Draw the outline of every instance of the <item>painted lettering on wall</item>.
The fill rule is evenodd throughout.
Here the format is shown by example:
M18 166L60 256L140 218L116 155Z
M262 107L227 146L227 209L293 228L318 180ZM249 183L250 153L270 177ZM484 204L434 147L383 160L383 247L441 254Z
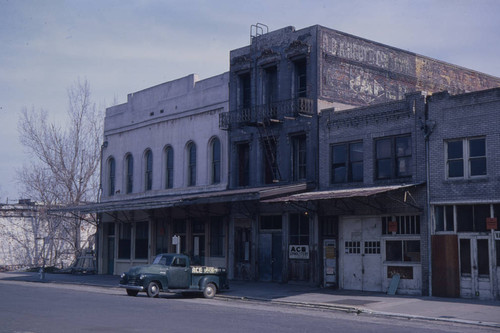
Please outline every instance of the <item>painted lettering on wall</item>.
M309 259L309 246L307 245L289 245L289 259Z

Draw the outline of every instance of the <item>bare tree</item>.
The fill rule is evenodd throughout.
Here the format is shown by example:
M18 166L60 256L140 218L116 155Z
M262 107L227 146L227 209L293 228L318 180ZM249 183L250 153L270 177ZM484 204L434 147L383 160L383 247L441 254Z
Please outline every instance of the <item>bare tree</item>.
M30 165L25 165L17 173L22 195L40 203L43 208L38 213L38 219L40 226L43 230L44 258L55 264L69 246L75 255L80 249L80 232L82 224L93 223L91 219L84 220L77 216L68 216L72 214L53 214L54 207L71 206L76 206L82 203L96 200L98 195L99 177L100 149L103 131L102 124L103 117L91 99L89 82L79 80L68 89L68 100L67 121L63 126L49 121L47 112L43 110L38 111L25 109L21 113L18 124L18 129L20 140L30 157Z

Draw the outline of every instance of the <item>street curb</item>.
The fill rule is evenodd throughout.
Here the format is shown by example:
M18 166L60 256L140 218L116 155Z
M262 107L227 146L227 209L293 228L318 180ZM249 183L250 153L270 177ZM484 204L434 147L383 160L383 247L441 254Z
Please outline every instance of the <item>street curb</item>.
M299 302L295 301L272 300L263 298L243 296L217 295L216 298L223 298L228 300L249 301L263 302L267 303L292 306L297 307L315 309L321 309L325 310L338 311L360 315L361 314L391 318L405 319L410 320L418 320L439 322L454 323L479 326L483 327L500 328L500 323L476 321L456 318L433 317L395 313L371 310L359 307L352 307L335 304Z

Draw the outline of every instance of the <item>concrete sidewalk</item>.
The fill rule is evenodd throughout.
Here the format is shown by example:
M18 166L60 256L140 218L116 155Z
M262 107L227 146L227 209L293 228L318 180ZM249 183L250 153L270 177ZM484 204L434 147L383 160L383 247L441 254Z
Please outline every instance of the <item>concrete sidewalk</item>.
M381 293L377 293L350 291L343 291L312 287L307 285L289 283L285 284L242 281L230 281L230 289L217 294L217 297L226 299L268 302L272 304L284 304L311 308L336 310L354 313L414 319L454 322L500 328L500 301L487 301L445 298L404 296L399 295L391 296ZM46 274L42 281L38 273L24 272L0 273L0 280L87 285L111 288L118 288L119 276L98 275Z

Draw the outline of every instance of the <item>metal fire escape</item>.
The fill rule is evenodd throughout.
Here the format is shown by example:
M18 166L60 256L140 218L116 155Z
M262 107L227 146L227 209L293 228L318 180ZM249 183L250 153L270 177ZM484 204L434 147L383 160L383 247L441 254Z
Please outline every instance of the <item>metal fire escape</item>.
M262 143L266 157L267 162L269 167L272 174L272 182L275 183L279 182L281 179L281 175L278 162L277 155L277 150L278 144L276 135L274 133L272 126L275 123L282 123L278 119L269 117L264 117L261 121L256 123L257 128L259 132L260 139Z

